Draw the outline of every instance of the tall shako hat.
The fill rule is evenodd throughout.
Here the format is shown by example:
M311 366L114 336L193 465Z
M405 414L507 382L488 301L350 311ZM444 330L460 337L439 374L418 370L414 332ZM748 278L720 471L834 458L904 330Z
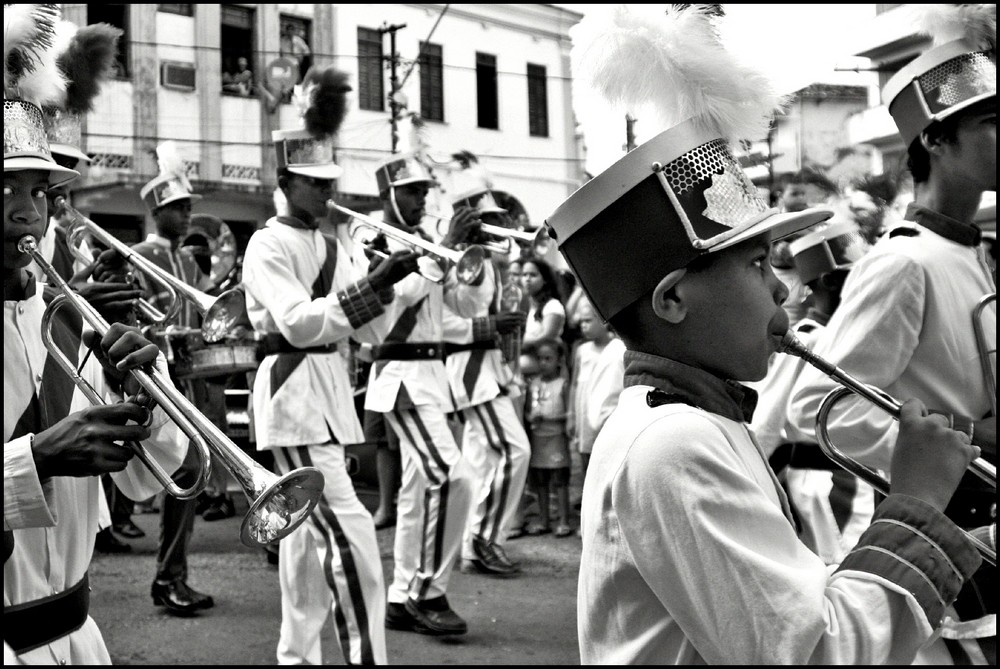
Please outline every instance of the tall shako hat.
M479 214L504 213L508 211L498 205L492 191L492 181L486 169L478 162L478 158L467 150L459 154L463 159L459 161L467 167L455 173L453 177L453 189L456 194L452 200L453 207L468 206L478 210Z
M391 188L416 183L426 183L430 188L439 184L427 167L414 152L394 155L378 165L375 172L377 187L380 194L385 192Z
M56 54L52 48L59 11L56 4L18 4L4 6L4 172L36 170L49 172L49 186L64 184L79 176L78 172L58 165L53 159L45 131L41 106L46 105L59 105L65 101L66 82L56 63Z
M292 173L320 179L338 179L344 170L333 161L336 135L347 113L347 93L352 90L348 82L349 75L332 66L324 68L310 68L301 84L294 86L293 102L298 109L302 124L300 128L272 131L272 138L276 152L278 170L287 169Z
M118 41L124 31L106 23L98 23L79 28L69 21L60 21L56 27L54 51L58 54L57 63L68 82L64 105L43 107L44 123L52 154L89 164L91 160L82 150L81 118L93 109L93 103L102 85L112 75Z
M591 87L611 103L623 103L631 108L650 104L660 127L668 128L623 157L570 196L546 221L561 251L602 318L609 319L654 288L668 273L683 268L701 255L726 248L769 231L777 239L831 217L832 212L820 208L783 214L768 206L735 158L729 143L764 136L781 99L768 79L724 49L719 36L719 5L676 5L654 15L645 7L615 6L609 13L592 12L572 30L574 43L571 54L576 80Z
M886 83L882 93L882 98L907 147L929 126L996 94L996 4L980 5L917 5L907 9L918 14L913 17L919 31L933 37L933 47L905 66Z
M829 272L850 268L853 264L869 251L870 247L855 221L845 219L834 220L819 229L811 231L789 243L790 251L795 261L795 267L801 281L806 284Z
M187 165L180 154L178 144L171 139L158 145L156 151L160 174L144 186L140 192L141 199L151 212L161 207L177 201L187 199L192 201L200 200L201 196L193 193L191 184L187 177Z

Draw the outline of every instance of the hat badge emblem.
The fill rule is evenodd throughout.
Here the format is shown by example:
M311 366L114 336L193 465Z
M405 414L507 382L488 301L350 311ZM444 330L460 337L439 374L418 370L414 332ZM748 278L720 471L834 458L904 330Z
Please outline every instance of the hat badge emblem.
M736 173L731 165L726 164L721 174L713 174L711 186L703 192L708 207L702 212L705 217L731 228L743 223L747 218L760 213L766 209L756 192L755 188L743 172Z

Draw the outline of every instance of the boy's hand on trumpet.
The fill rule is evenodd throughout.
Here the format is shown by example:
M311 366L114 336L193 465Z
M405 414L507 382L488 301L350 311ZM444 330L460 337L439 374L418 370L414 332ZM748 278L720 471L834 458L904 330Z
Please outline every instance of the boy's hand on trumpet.
M970 463L981 454L979 447L972 445L968 434L950 428L948 417L938 414L928 414L922 402L914 398L901 404L899 432L891 463L890 493L903 494L918 498L943 512Z
M135 285L125 280L126 270L125 259L114 250L105 250L88 266L73 276L68 282L80 296L96 308L101 315L109 322L120 322L131 318L135 301L142 297L142 291Z
M452 248L473 238L478 237L482 222L479 216L478 210L467 206L461 206L455 209L448 231L441 243L444 247Z

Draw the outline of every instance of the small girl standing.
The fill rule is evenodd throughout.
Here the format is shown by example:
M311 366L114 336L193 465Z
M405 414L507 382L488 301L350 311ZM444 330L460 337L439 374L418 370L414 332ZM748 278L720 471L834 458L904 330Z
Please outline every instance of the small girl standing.
M569 386L562 372L565 346L561 340L543 339L534 344L539 373L530 379L526 411L531 447L528 481L538 498L539 520L528 527L526 531L530 536L550 533L550 493L556 493L559 523L555 530L556 537L569 536L573 531L569 523L569 491L570 457L567 432L567 417Z

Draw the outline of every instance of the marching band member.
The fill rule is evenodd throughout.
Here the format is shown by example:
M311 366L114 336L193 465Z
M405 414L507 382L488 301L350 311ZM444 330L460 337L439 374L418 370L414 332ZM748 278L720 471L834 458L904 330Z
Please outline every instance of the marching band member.
M382 344L375 349L364 409L384 414L400 442L403 470L397 510L394 577L388 592L386 627L432 635L466 634L468 624L451 608L445 593L459 551L473 499L475 475L452 436L445 416L453 410L445 364L444 302L456 307L458 300L484 301L491 284L467 286L458 283L453 268L443 286L414 273L399 283L387 317L387 333ZM408 233L415 234L423 215L428 189L437 183L412 155L394 156L376 169L376 179L386 212L386 222ZM452 248L479 230L476 211L466 208L457 211L441 244ZM390 250L400 243L391 238L387 240Z
M759 399L750 428L789 497L789 505L798 526L800 539L828 564L839 564L870 524L875 504L874 490L825 456L817 443L797 430L789 419L788 400L794 383L807 363L799 357L777 354L770 363L767 376L758 387ZM839 303L842 286L852 265L868 251L869 247L855 221L835 218L830 225L807 233L790 243L789 250L801 283L810 290L810 304L804 316L790 328L805 346L812 349Z
M906 210L908 225L886 235L853 268L844 288L841 304L817 344L815 353L895 397L918 397L932 410L945 414L956 428L968 432L990 460L995 460L996 421L987 387L972 370L979 369L979 353L971 321L973 310L984 294L996 292L996 282L986 263L979 227L973 222L983 191L996 189L996 125L995 4L932 7L925 15L936 45L901 70L883 88L883 98L909 151L909 167L915 183L915 200ZM960 596L942 632L951 653L942 662L995 664L995 593L995 568L986 565ZM832 441L873 468L886 469L892 457L898 428L890 416L869 403L849 398L834 413L829 425ZM962 528L984 526L995 522L995 489L968 475L946 512ZM792 419L801 431L812 435L819 403L835 384L818 372L806 368L795 385L791 400ZM968 27L989 22L973 20L975 13L992 15L992 34L983 42L962 35ZM982 321L988 348L996 350L995 302Z
M96 623L88 616L90 589L87 574L97 534L101 493L99 475L109 472L124 492L135 499L155 494L162 487L122 441L141 441L168 473L178 468L187 447L160 407L155 409L148 424L149 410L134 402L114 403L123 393L131 394L139 389L128 371L156 362L158 369L166 366L157 349L134 329L114 323L92 349L96 358L87 358L80 373L111 404L93 407L48 353L42 342L41 322L45 308L41 283L26 269L31 258L18 249L18 241L27 234L40 241L48 221L45 191L79 176L77 172L60 166L52 159L45 133L40 105L56 102L42 91L66 91L55 71L55 58L45 59L45 36L51 37L59 13L48 5L19 5L5 8L4 194L5 205L4 422L4 623L5 663L10 649L21 664L110 664L110 658ZM72 358L77 357L79 334L67 328L63 319L51 320L53 340Z
M192 202L202 198L193 192L186 176L186 168L173 141L161 143L156 149L161 173L140 189L140 197L156 222L156 232L150 233L145 241L132 246L137 253L182 281L200 290L211 289L210 279L202 273L189 249L180 246L189 226ZM167 495L162 502L160 533L156 574L150 590L154 606L164 606L171 615L187 616L214 606L213 597L192 588L188 583L187 556L195 520L197 499L180 499ZM205 383L201 379L186 380L174 379L177 385L197 407L218 425L225 420L224 398L208 392ZM184 329L196 328L199 324L197 311L188 300L183 300L174 325ZM186 485L193 481L198 467L197 457L193 448L184 464L181 484ZM166 293L151 293L146 296L149 302L163 311L167 310Z
M854 551L833 572L798 539L781 489L747 426L756 395L737 380L760 380L789 320L781 305L789 292L769 268L770 242L828 218L831 212L813 209L783 214L769 208L735 158L729 143L762 132L776 101L765 79L724 50L707 6L683 6L643 16L635 5L588 15L575 30L572 56L578 80L596 86L605 97L634 105L640 100L653 102L668 128L626 155L571 196L548 220L562 252L597 310L626 342L624 392L597 440L584 486L582 513L583 544L578 595L578 628L582 663L878 664L910 662L939 626L946 607L982 560L965 536L941 513L962 473L979 450L938 416L923 417L919 400L904 404L892 491ZM650 63L652 69L635 71L636 63Z
M266 356L254 379L253 398L258 450L272 449L279 474L304 466L317 466L325 476L325 490L309 521L280 542L278 563L282 603L282 623L276 658L280 664L322 664L320 634L328 614L333 614L344 659L349 664L385 664L385 586L372 516L358 499L346 469L344 445L365 441L355 409L348 368L349 336L372 344L379 338L375 327L394 296L394 285L417 267L413 252L395 253L368 273L369 262L361 245L353 243L345 225L337 225L335 237L320 231L335 180L344 171L333 162L334 138L346 112L347 75L332 68L310 71L295 93L305 117L305 129L274 131L279 186L287 202L287 212L271 219L250 238L244 258L243 272L249 318L255 330L263 335Z
M458 315L473 319L473 339L471 343L449 344L446 365L455 410L462 412L463 425L461 452L476 474L473 504L462 548L462 559L480 573L510 575L520 570L505 553L506 532L517 510L527 478L530 444L511 398L521 392L514 382L514 376L497 344L497 335L518 333L525 322L525 312L503 310L503 283L497 259L485 265L483 281L488 301L476 301ZM498 206L485 183L459 196L453 203L453 210L474 209L484 223L502 226L506 210Z

